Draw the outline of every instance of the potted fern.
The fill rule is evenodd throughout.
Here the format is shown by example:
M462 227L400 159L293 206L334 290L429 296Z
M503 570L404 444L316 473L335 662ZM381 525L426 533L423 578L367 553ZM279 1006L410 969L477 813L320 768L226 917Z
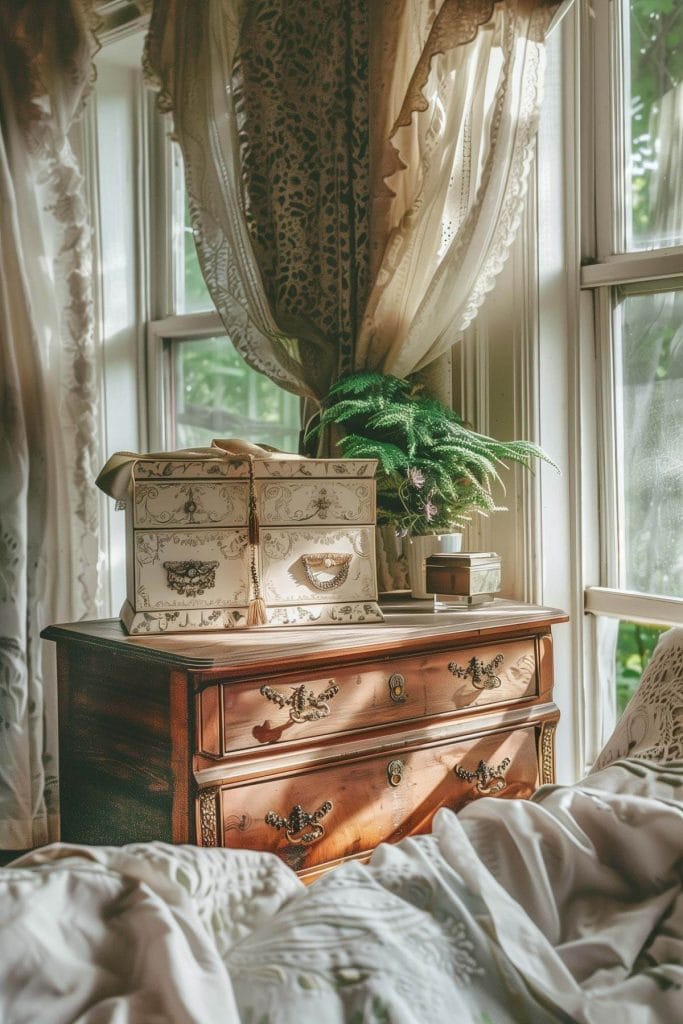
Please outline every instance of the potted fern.
M551 462L539 447L527 441L502 442L469 430L458 414L427 394L419 383L375 372L361 372L343 378L333 386L325 399L319 421L309 437L332 425L339 425L346 433L337 443L345 458L374 458L378 461L377 484L377 518L379 527L389 526L409 542L408 557L410 564L411 548L418 561L439 548L439 535L458 533L475 513L486 515L503 509L496 505L491 492L491 485L500 479L499 468L504 461L515 462L529 468L535 458ZM412 596L427 597L423 580L411 578ZM416 542L421 537L431 538L425 543ZM459 550L452 543L449 550Z

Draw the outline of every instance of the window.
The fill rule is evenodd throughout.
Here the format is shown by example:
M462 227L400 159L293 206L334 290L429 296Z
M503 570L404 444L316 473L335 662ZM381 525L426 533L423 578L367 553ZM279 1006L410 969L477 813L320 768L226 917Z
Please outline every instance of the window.
M598 617L598 678L614 680L613 701L621 711L662 629L683 619L683 147L683 5L669 0L613 0L594 4L587 30L592 33L583 109L591 126L592 178L585 183L588 202L582 286L592 294L600 386L599 403L601 586L587 589L586 609Z
M169 194L164 230L166 237L160 241L159 250L168 254L170 291L162 305L172 315L150 323L148 335L148 369L150 400L150 433L156 447L171 449L208 445L214 437L239 438L289 451L297 451L300 431L300 404L297 396L284 391L260 373L250 368L232 344L214 307L202 276L194 243L179 147L165 139L161 143L167 171L165 177Z

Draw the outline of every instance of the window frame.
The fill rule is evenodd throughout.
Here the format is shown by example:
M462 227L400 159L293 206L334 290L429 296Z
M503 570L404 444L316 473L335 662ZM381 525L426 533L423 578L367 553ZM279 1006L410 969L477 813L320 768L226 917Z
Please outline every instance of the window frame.
M151 282L153 298L152 306L158 317L147 319L145 348L147 436L151 450L166 451L172 446L171 413L173 406L172 383L172 350L174 343L222 336L231 344L224 323L215 308L185 312L178 311L185 288L184 263L184 249L180 257L176 244L176 236L185 234L185 202L184 177L180 150L169 134L168 121L153 108L148 108L148 136L150 143L147 153L150 179L157 182L158 189L149 208L156 213L153 229L152 244L160 259ZM297 431L302 429L301 414ZM249 367L249 372L258 375L257 371Z
M147 326L147 345L146 349L147 367L148 424L150 445L154 450L165 451L169 442L168 429L171 404L170 386L170 346L174 341L191 340L223 335L227 336L222 320L217 312L206 312L170 316L149 322Z
M631 592L622 585L621 561L625 537L619 465L620 421L618 347L616 343L614 314L617 289L626 286L667 284L683 281L683 246L626 250L627 234L626 221L631 209L626 193L625 154L629 152L630 125L624 103L625 51L623 25L629 14L628 0L611 0L580 9L582 51L579 63L582 165L582 265L580 279L581 294L593 304L592 326L597 375L596 389L599 517L597 527L600 557L597 584L584 587L584 609L596 626L592 660L593 689L597 705L603 697L607 661L601 636L611 629L616 639L615 627L605 626L605 620L623 620L655 625L677 625L683 621L683 598ZM596 713L586 708L586 731L600 742L611 729L614 719L614 707L596 729Z

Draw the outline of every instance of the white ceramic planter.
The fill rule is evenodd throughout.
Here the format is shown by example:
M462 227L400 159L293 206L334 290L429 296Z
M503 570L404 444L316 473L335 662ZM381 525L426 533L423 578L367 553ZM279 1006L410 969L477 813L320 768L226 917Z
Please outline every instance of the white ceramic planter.
M404 550L407 557L411 596L416 599L428 599L433 595L426 590L426 559L431 555L437 552L460 552L462 544L462 533L450 533L448 534L431 534L406 538L404 542Z

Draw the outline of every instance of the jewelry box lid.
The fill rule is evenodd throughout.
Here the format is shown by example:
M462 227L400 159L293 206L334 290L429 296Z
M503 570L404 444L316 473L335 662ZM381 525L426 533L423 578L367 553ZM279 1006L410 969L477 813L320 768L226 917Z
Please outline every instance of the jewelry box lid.
M258 479L370 478L374 477L377 460L312 459L235 439L213 440L211 447L145 454L118 452L111 456L97 477L96 483L99 488L118 501L126 501L133 480L176 479L249 478L250 472Z

